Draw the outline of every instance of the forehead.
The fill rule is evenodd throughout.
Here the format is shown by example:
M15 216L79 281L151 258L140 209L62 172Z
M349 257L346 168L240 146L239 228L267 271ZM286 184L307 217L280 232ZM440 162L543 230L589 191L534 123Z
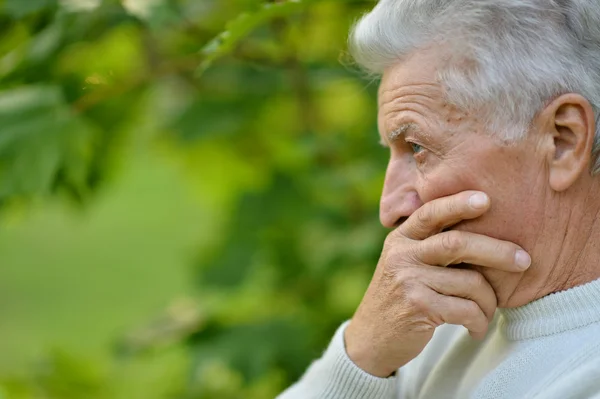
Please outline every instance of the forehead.
M437 67L440 61L439 57L432 49L418 51L385 70L382 77L378 92L379 102L380 106L394 99L399 94L403 91L414 91L420 88L430 92L434 90L441 94L441 87L437 78Z
M438 77L438 67L444 62L444 58L433 50L417 52L393 66L384 71L379 89L379 112L378 121L380 134L387 137L405 124L418 126L418 131L431 135L442 134L445 138L449 138L459 131L485 131L484 127L478 117L477 113L459 108L448 101L445 90Z
M447 106L442 88L437 79L437 58L434 52L417 52L393 66L385 70L379 87L378 100L380 132L387 135L403 124L413 124L422 125L426 120L430 121L435 118L443 115Z

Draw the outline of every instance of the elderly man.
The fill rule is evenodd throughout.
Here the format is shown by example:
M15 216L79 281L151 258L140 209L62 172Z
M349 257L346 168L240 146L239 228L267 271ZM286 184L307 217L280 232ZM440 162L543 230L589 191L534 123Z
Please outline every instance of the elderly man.
M381 139L391 154L381 201L381 222L391 230L367 292L352 320L339 329L323 357L311 366L302 379L281 395L280 399L363 398L600 398L600 178L600 131L595 122L600 113L600 0L383 0L355 26L351 39L354 56L363 67L382 76L379 94L379 123Z

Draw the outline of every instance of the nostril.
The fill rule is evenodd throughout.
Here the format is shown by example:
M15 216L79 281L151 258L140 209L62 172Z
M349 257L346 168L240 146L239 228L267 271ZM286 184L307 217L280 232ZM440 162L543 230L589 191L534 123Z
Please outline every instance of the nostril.
M394 223L394 227L396 227L396 228L400 226L408 220L408 217L401 217Z

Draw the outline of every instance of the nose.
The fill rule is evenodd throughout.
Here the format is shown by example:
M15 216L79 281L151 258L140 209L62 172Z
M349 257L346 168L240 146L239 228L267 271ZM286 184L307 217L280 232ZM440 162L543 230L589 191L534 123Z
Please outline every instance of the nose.
M380 203L380 220L382 225L387 228L393 228L397 227L423 204L416 189L416 185L417 171L410 159L397 157L391 159L387 169L383 190Z

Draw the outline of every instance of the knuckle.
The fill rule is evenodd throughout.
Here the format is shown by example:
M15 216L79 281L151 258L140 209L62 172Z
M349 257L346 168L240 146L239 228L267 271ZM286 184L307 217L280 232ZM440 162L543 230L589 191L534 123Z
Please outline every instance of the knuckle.
M466 241L464 236L457 231L450 231L441 235L441 245L443 250L448 253L452 255L456 255L462 251L466 245Z
M406 248L406 249L403 255L403 263L407 265L408 266L416 266L421 264L419 253L419 246L417 245L411 245Z
M391 248L386 249L388 250L383 251L381 257L385 270L392 271L396 272L398 268L402 263L402 259L403 257L401 253L399 253L397 249Z
M412 244L407 242L399 243L397 242L393 245L386 243L381 255L381 259L386 266L392 267L395 269L402 266L411 266L418 264L417 249L415 245L410 245Z
M468 324L472 326L477 325L481 325L482 321L485 317L482 312L481 308L476 303L472 301L468 301L464 306L464 314L465 324Z
M399 286L410 286L414 283L416 283L419 279L418 271L414 268L408 267L401 267L396 271L395 275L396 285Z
M408 307L412 310L413 313L422 314L426 314L430 312L431 306L428 295L424 290L420 290L414 289L409 292L405 297Z
M460 212L460 207L456 200L451 199L446 202L446 211L447 211L449 215L454 215Z
M382 252L378 263L377 268L383 273L386 278L395 279L399 268L399 256L395 248L386 246Z
M385 238L383 247L384 251L393 248L397 248L407 242L407 238L402 230L402 225L388 233Z
M434 220L435 208L433 204L427 204L426 206L422 207L420 211L418 211L416 215L418 223L422 226L429 226L433 221Z
M481 310L478 304L473 301L466 301L464 310L466 315L476 320L479 315L480 315L481 311Z
M484 276L480 273L476 271L469 271L470 278L470 282L471 290L476 290L484 286L488 286L488 283Z

